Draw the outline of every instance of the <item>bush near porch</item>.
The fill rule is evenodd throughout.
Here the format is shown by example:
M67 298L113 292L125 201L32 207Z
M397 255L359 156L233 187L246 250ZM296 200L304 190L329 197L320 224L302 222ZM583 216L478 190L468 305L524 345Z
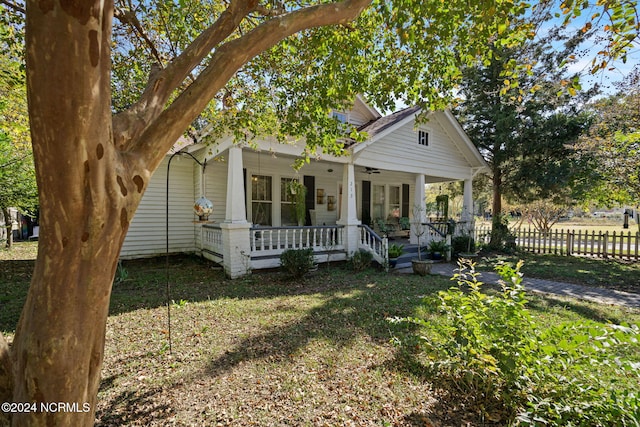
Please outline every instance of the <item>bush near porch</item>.
M346 266L319 269L301 282L291 282L285 272L258 273L241 280L229 281L215 265L190 256L170 258L173 354L168 355L165 297L164 258L123 262L128 276L114 286L107 332L107 344L99 402L97 426L130 425L328 425L450 425L490 425L478 408L463 407L451 391L439 387L414 369L390 343L391 337L416 330L406 325L390 325L387 317L418 315L422 312L421 297L442 291L454 284L445 278L388 275L370 269L356 274ZM537 322L560 325L563 321L640 322L640 312L532 296L528 306ZM33 262L28 259L10 261L0 251L0 330L12 334L27 287Z

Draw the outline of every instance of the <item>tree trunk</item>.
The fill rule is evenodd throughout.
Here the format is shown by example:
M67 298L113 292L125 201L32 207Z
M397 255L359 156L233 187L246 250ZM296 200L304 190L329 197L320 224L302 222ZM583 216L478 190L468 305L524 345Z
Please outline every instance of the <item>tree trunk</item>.
M8 208L2 206L1 211L4 218L6 234L7 235L6 240L6 247L7 249L11 249L13 244L12 221Z
M13 376L11 358L9 348L2 334L0 332L0 403L12 401L13 389ZM9 413L0 410L0 427L9 424Z
M69 405L63 409L13 414L13 426L81 426L94 424L96 396L99 384L111 287L120 249L132 217L148 181L149 173L139 168L133 155L117 151L113 141L110 102L110 31L112 7L109 1L101 11L81 4L64 3L60 6L45 2L29 2L27 18L27 77L32 139L40 201L40 230L38 255L28 295L17 328L11 351L14 376L13 401L49 404L63 402Z
M496 248L501 246L503 235L502 230L503 226L501 222L502 216L502 175L499 170L495 170L493 174L492 183L493 196L492 205L492 228L489 246Z
M12 414L13 426L88 426L94 424L96 399L100 378L110 294L119 254L131 220L152 174L175 140L244 63L288 35L309 27L346 22L358 16L370 0L352 0L305 8L270 21L244 36L215 49L216 64L207 66L194 83L165 109L160 83L151 85L146 95L159 97L155 120L141 113L152 108L148 103L119 119L111 114L110 50L113 1L81 2L27 0L26 40L27 52L27 83L32 141L40 202L39 250L30 287L8 358L5 343L0 338L0 396L3 400L47 405L63 403L62 409ZM228 6L243 17L257 1L246 7L238 0ZM208 55L210 50L200 48L200 60ZM2 391L12 384L12 397ZM170 87L164 92L171 93L176 87Z

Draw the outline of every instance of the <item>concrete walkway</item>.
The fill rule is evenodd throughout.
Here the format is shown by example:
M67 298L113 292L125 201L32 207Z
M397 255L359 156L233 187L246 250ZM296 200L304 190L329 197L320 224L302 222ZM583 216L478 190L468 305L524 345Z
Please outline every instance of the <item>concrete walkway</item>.
M626 292L614 290L540 279L532 278L525 276L523 281L526 289L530 291L585 300L597 303L609 305L616 305L634 308L640 308L640 294ZM432 269L432 273L452 277L458 266L448 263L438 263L433 265ZM481 281L485 283L498 283L499 277L496 273L483 271L479 275ZM398 270L399 273L412 273L411 267Z

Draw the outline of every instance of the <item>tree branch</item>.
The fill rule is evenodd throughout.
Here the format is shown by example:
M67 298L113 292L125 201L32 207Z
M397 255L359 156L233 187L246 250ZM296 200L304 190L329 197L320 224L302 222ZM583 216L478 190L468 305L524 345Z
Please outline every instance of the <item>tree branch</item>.
M130 10L126 10L119 8L114 8L114 17L118 18L122 23L130 25L134 30L142 39L150 50L153 57L154 57L158 64L163 64L164 60L156 48L154 44L149 38L143 28L134 12Z
M284 8L281 4L275 5L271 8L267 8L266 6L258 4L254 10L257 14L267 17L272 17L281 15L286 12Z
M126 110L116 115L113 120L114 142L122 150L129 150L149 125L163 110L172 92L179 87L194 68L199 65L206 56L235 30L246 16L257 7L257 0L232 0L227 8L220 16L215 23L201 34L177 57L162 70L151 76L146 88L139 101Z
M310 28L347 23L357 18L370 4L372 0L346 0L336 3L322 4L301 9L266 21L244 36L230 41L216 49L209 64L193 83L178 96L169 107L162 112L155 121L141 136L133 149L147 158L148 164L154 167L163 159L165 154L182 133L214 97L243 65L259 54L273 46L283 39L300 31Z
M7 0L0 0L0 4L4 4L5 5L9 8L15 11L23 14L23 15L27 13L24 7L19 5L15 3L10 2Z

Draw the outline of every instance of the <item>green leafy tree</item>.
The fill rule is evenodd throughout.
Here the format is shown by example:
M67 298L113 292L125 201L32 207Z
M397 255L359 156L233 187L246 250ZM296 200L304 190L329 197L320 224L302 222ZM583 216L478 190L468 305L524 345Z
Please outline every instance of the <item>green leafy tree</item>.
M9 212L9 207L16 207L26 214L34 214L37 203L37 189L35 181L35 175L32 156L30 152L17 151L15 146L4 132L0 131L0 210L6 222L6 247L10 249L12 246L12 239L11 224Z
M94 421L95 401L99 384L110 292L119 252L130 223L152 175L174 142L189 128L204 140L217 132L231 133L239 140L251 140L257 133L269 131L284 141L286 136L307 138L307 155L316 151L341 152L336 123L327 118L328 111L361 92L388 109L398 98L438 108L446 104L446 96L460 77L459 67L485 57L487 40L508 47L522 41L535 29L522 20L528 4L506 0L490 2L453 0L447 2L362 0L323 1L195 0L140 2L107 0L95 3L27 0L24 8L10 0L1 0L7 10L19 14L26 10L26 60L30 123L40 206L40 247L28 295L10 352L0 336L0 401L87 402L92 410L86 413L13 413L12 425L91 425ZM63 167L64 173L51 174Z
M598 179L598 185L593 187L588 194L591 200L602 205L611 205L615 204L636 206L640 205L640 90L637 85L639 73L630 76L618 94L598 101L592 107L594 114L595 122L586 135L582 138L578 148L577 157L592 164L592 168ZM640 231L640 220L636 219Z
M37 204L37 192L34 167L29 134L27 105L23 66L20 52L7 42L11 27L0 20L0 44L3 48L0 54L0 211L5 219L6 225L6 247L11 248L12 242L11 223L9 219L9 207L17 207L24 213L33 213Z
M580 106L590 94L579 94L573 90L578 77L565 78L565 67L561 66L562 58L568 57L579 44L575 37L566 41L567 50L560 52L553 49L551 43L563 39L561 32L553 31L546 38L515 49L495 48L486 63L465 70L461 92L463 100L456 111L467 133L489 164L493 195L492 206L493 217L491 245L497 247L501 245L505 225L501 218L503 197L515 204L527 204L539 200L548 200L556 204L565 204L581 194L572 190L581 188L572 184L585 178L571 148L590 123L590 116L580 112ZM510 67L520 70L515 85L505 77L503 70Z

